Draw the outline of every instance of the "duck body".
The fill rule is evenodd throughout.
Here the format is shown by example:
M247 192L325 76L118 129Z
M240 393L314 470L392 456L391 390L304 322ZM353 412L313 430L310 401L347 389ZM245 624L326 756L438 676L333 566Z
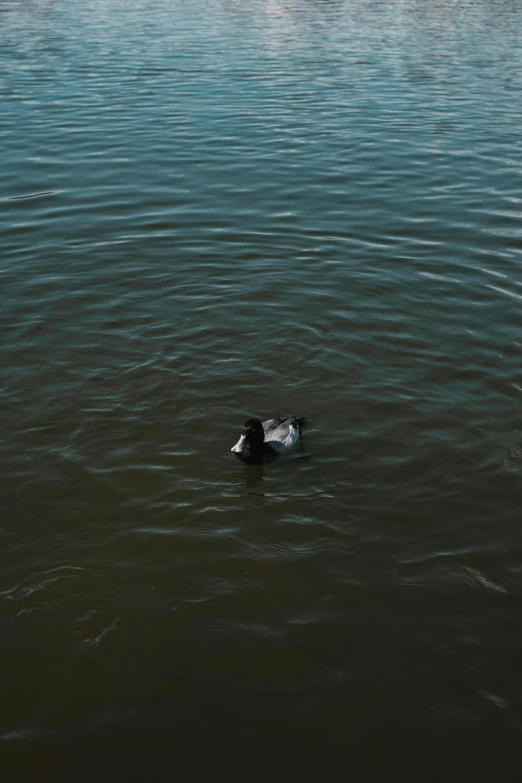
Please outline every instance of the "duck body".
M292 449L302 436L302 429L308 421L303 417L286 414L263 422L258 419L250 419L245 422L239 441L231 450L238 458L247 463L258 464L270 462Z

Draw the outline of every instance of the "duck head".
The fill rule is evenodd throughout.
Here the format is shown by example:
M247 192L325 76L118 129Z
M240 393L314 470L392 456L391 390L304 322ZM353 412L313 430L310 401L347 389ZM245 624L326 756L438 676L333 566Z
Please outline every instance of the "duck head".
M243 427L242 433L240 438L236 445L230 450L238 455L246 450L251 454L261 451L264 440L264 432L262 424L259 419L252 418L246 421Z

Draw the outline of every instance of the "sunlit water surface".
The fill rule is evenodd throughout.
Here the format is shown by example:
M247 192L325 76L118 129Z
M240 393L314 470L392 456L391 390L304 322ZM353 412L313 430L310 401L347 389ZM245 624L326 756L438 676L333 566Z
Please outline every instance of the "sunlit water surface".
M0 588L2 683L0 734L9 780L273 780L516 781L522 770L521 492L522 450L522 6L519 0L392 0L248 0L0 0L1 466ZM288 412L307 416L306 459L287 458L265 467L246 467L230 453L245 418Z

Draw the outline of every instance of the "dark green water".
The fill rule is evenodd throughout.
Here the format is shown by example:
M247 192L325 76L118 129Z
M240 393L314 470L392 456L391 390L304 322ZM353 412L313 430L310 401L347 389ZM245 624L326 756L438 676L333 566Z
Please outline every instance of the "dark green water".
M244 780L519 781L522 773L522 562L520 501L522 462L522 4L518 1L229 0L0 0L0 406L1 515L0 530L0 723L2 780ZM310 417L306 461L290 457L260 468L243 466L230 452L246 417L268 418L286 410Z

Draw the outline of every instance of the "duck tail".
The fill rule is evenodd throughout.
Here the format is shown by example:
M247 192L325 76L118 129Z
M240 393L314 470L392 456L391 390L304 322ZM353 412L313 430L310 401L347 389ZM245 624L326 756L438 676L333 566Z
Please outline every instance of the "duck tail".
M298 426L300 430L304 429L310 422L310 420L305 417L297 416L295 416L292 423L294 426Z

